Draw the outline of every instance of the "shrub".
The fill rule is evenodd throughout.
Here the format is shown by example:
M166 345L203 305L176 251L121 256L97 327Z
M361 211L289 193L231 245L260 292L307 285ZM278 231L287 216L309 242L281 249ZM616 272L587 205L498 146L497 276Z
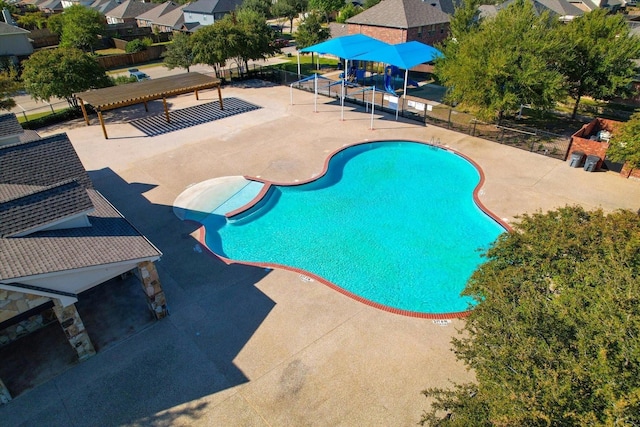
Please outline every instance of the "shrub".
M142 51L147 49L147 47L151 44L147 44L144 40L138 39L134 39L126 44L125 47L125 52L128 53L134 53Z

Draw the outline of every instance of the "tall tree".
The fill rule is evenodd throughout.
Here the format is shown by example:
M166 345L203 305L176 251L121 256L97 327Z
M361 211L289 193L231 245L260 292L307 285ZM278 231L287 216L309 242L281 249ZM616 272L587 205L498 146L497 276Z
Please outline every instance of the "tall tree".
M453 390L431 389L424 392L436 402L423 416L422 423L433 426L640 426L640 216L634 212L620 211L606 215L600 210L589 212L579 207L565 207L554 211L523 216L512 233L503 234L486 253L487 261L475 271L462 294L473 297L477 304L466 321L460 337L453 341L456 356L475 372L476 384L458 384Z
M98 35L103 31L105 25L104 17L98 11L76 4L64 9L62 16L62 23L60 47L73 47L87 51L92 51L98 39Z
M606 100L613 97L628 94L630 85L636 75L635 65L633 60L640 57L640 37L630 35L629 27L623 15L619 14L610 15L606 9L597 9L571 21L560 29L562 39L566 41L568 47L563 51L564 55L558 63L559 70L565 75L569 95L575 100L572 117L575 118L581 98L586 95L598 99Z
M300 50L300 49L317 44L328 39L330 34L328 29L322 25L322 18L316 13L309 13L299 25L296 40L296 49ZM313 52L312 54L312 63L313 61Z
M293 20L302 12L306 10L308 2L307 0L279 0L272 5L272 15L280 17L284 17L288 19L290 24L290 33L293 33Z
M18 89L18 84L16 80L16 73L12 71L0 71L0 110L10 110L17 105L12 97L13 93Z
M478 28L479 22L479 11L478 7L482 4L482 0L464 0L459 4L454 6L454 11L450 23L451 39L457 41L462 40L463 37L470 32Z
M506 8L501 10L494 19L484 19L475 30L469 31L459 40L450 40L443 48L444 56L436 61L436 74L449 90L447 100L458 103L475 111L478 116L487 120L501 119L504 114L512 114L519 110L520 104L529 104L534 108L549 108L562 94L562 75L553 67L549 66L549 58L555 57L561 45L552 32L558 22L545 13L538 15L531 2L516 0ZM457 29L459 35L464 29Z
M266 59L267 56L272 55L278 50L273 44L273 32L267 24L264 16L252 10L246 9L240 9L235 16L229 15L224 18L233 21L233 30L228 39L231 51L231 56L235 58L236 62L241 70L248 71L248 61L253 60Z
M335 12L341 9L344 5L344 0L309 0L308 6L311 10L319 12L324 14L327 23L331 22L330 21L330 15Z
M228 41L228 36L233 30L232 20L222 18L213 25L205 26L191 36L191 45L194 57L193 63L210 65L214 70L217 78L222 77L222 68L226 65L226 61L231 57L230 47Z
M607 157L612 160L618 162L628 162L628 165L633 168L640 168L640 112L635 112L630 118L630 120L622 124L613 135L610 141L610 145L607 151Z
M348 19L362 12L363 8L359 6L354 6L354 4L349 2L345 6L340 9L336 22L341 23L345 23L347 19Z
M272 4L270 0L243 0L243 1L240 7L242 9L247 9L256 12L261 15L266 19L271 16L271 12Z
M190 40L190 36L184 33L178 33L173 36L172 42L167 46L165 51L162 55L166 67L170 69L177 68L185 68L189 72L194 60L194 55Z
M73 94L79 92L91 89L111 86L112 82L106 74L105 70L96 60L79 49L62 47L57 49L43 50L36 52L23 62L23 69L22 76L26 90L34 100L43 100L49 102L52 97L66 99L71 107L78 107L78 102Z
M44 13L40 11L35 12L28 12L22 15L17 18L17 23L22 27L29 30L36 29L43 29L46 25L47 19Z

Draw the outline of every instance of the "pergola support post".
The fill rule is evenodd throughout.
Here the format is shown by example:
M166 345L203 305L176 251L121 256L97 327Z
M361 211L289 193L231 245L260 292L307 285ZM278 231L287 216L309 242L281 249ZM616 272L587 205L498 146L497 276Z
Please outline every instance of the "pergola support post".
M170 123L170 118L167 104L166 99L166 97L162 97L164 109L166 121L168 123Z
M83 98L79 98L81 110L82 110L83 115L86 125L89 126L90 124L90 123L86 109L86 108L82 99Z
M223 101L221 91L221 84L218 84L217 89L219 98L220 110L224 110L223 103Z
M99 109L97 112L97 114L102 128L103 134L105 139L108 139L108 137L104 121L102 113Z
M148 105L147 101L144 101L143 104L144 104L145 112L148 112L149 111L148 106Z
M196 90L194 91L196 100L199 100L199 97L198 90Z
M77 353L79 361L83 361L94 355L96 352L78 312L74 304L63 307L61 302L57 299L54 299L54 305L53 310L71 346Z
M155 264L149 260L138 264L137 267L137 274L147 298L147 301L149 308L157 320L164 318L168 315L168 310L166 300Z

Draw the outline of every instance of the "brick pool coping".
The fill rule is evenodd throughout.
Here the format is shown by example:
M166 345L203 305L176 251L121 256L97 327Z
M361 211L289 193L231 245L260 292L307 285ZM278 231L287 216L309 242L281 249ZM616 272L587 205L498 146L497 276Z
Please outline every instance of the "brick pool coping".
M439 320L462 318L466 317L470 314L471 310L443 313L424 313L395 308L372 301L350 292L319 276L299 268L273 263L252 262L244 261L236 261L217 254L206 245L206 228L202 226L197 229L197 239L201 245L205 247L210 254L228 265L236 263L246 265L272 269L276 268L294 272L313 279L348 297L364 304L384 311L409 317ZM225 217L230 219L251 209L263 199L272 186L294 186L303 185L314 181L322 177L327 173L331 159L336 155L348 148L360 145L383 142L389 142L389 140L376 140L372 141L365 141L346 145L329 154L325 160L322 172L316 176L300 182L277 182L255 177L245 176L245 179L265 183L264 187L249 203L235 210L226 213ZM508 232L512 232L512 227L488 209L479 198L479 192L485 181L485 176L481 167L474 160L462 153L449 147L420 141L402 139L402 142L418 143L447 151L463 158L476 168L481 177L472 194L475 203L481 211L498 223Z

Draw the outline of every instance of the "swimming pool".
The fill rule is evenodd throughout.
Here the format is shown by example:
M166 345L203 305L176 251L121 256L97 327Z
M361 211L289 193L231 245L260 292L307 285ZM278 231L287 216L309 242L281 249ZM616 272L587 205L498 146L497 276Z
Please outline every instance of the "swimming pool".
M350 146L332 155L324 176L304 184L271 186L262 199L251 208L229 219L215 213L199 220L206 229L206 245L214 253L235 261L288 267L308 272L363 300L398 312L439 314L463 312L469 308L470 300L459 296L467 280L482 260L480 254L506 229L480 209L474 200L473 193L480 182L481 174L468 160L451 151L421 143L402 141L383 141Z

